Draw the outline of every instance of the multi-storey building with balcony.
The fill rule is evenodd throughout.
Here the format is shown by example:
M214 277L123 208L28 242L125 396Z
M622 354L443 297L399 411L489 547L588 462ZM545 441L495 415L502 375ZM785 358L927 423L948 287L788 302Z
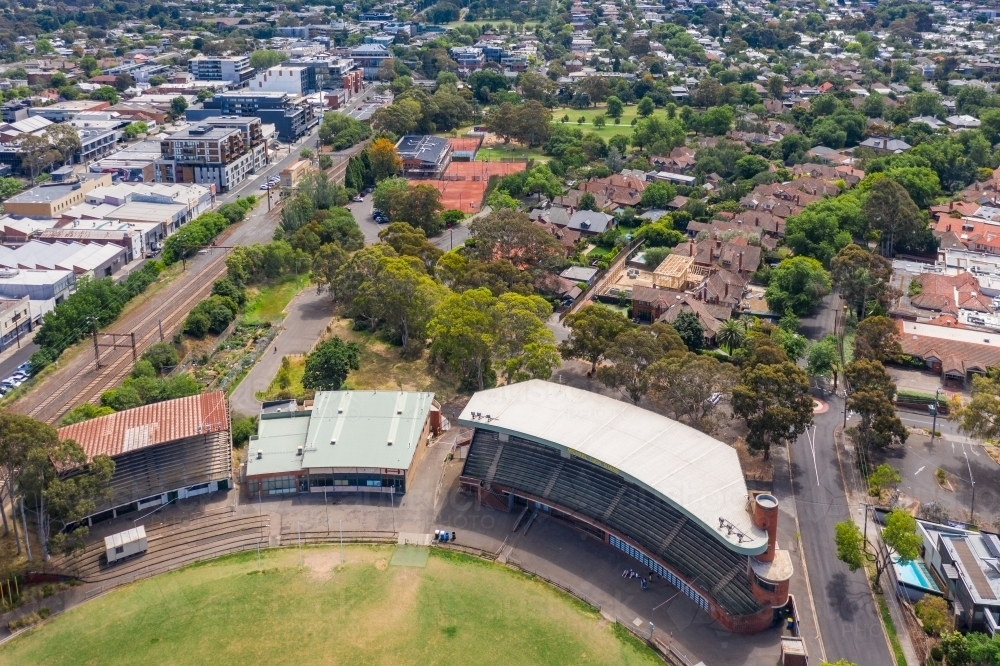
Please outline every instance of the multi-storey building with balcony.
M249 56L216 57L200 54L188 60L188 71L193 74L196 80L209 81L225 81L242 88L253 76L255 70L250 64Z
M243 130L235 127L214 127L208 124L200 124L161 140L161 157L156 166L156 180L160 182L214 184L217 191L226 192L245 180L254 170L254 152L244 138Z
M253 156L253 172L264 167L269 163L270 158L267 146L267 141L264 135L262 121L256 117L226 116L218 116L204 119L201 123L214 127L233 128L239 129L243 135L244 142L249 145Z
M386 47L379 44L362 44L355 48L351 52L351 57L362 70L365 79L374 79L378 69L384 61L392 58L391 54Z
M293 141L305 135L319 123L311 105L303 98L286 92L241 90L220 93L205 102L202 109L192 109L187 112L187 120L200 121L211 117L228 116L257 117L265 124L274 124L279 139L288 142Z

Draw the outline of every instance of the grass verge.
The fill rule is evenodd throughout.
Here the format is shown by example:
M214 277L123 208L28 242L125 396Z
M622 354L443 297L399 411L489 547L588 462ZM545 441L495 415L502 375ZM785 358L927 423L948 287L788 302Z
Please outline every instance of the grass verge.
M0 662L29 664L224 663L300 664L322 654L324 663L454 664L458 655L475 655L474 663L644 666L662 663L649 648L618 633L597 613L546 584L493 564L442 556L433 548L425 568L389 566L394 548L348 547L341 552L337 547L263 551L259 570L254 552L218 559L129 585L69 611L24 634L0 648Z
M306 390L302 385L305 368L305 356L285 356L289 361L289 371L287 377L287 383L283 385L280 369L265 391L256 393L255 398L264 401L287 397L301 398L306 396Z
M291 275L269 285L261 287L250 299L245 309L243 320L248 323L261 323L267 321L275 322L282 319L284 311L292 299L310 283L308 274Z
M456 387L433 372L428 363L426 349L419 358L411 359L403 358L400 354L400 348L390 345L368 331L353 331L349 320L336 318L328 326L324 339L337 336L346 341L355 341L361 348L360 369L350 373L343 390L375 389L434 392L437 400L442 403L447 402L456 394Z
M893 620L886 601L883 594L876 592L875 595L879 607L879 611L882 617L897 666L907 666L907 662L904 655Z

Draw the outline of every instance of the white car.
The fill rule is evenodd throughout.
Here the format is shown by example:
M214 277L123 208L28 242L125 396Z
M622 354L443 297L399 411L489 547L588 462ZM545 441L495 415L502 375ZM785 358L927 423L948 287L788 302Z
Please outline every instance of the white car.
M722 395L720 392L713 392L707 400L707 402L714 406L718 404L721 401Z
M261 190L269 190L271 187L272 186L268 183L264 183L266 184L262 184L259 188Z

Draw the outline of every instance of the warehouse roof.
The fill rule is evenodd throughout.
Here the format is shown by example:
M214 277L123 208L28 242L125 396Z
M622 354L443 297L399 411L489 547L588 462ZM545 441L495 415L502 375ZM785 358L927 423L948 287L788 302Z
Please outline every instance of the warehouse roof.
M151 404L63 427L58 432L60 439L72 439L82 447L89 461L96 455L105 454L112 457L139 449L179 440L210 432L229 430L229 422L224 391L185 397Z
M748 492L735 449L697 430L645 409L592 392L541 380L531 380L475 393L458 419L462 425L523 437L591 462L649 490L679 509L737 552L756 553L766 546L767 534L753 525L748 507Z
M251 440L247 466L247 476L295 471L311 468L373 468L408 469L412 461L432 404L433 393L390 391L338 391L334 392L317 392L310 412L261 413L257 437ZM303 456L297 456L298 446L303 446Z

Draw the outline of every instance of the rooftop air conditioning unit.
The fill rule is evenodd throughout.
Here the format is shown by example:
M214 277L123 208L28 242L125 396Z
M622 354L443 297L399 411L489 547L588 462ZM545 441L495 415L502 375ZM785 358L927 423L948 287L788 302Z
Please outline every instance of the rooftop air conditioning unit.
M262 449L258 449L257 452L257 456L256 456L258 460L262 459L263 451Z

